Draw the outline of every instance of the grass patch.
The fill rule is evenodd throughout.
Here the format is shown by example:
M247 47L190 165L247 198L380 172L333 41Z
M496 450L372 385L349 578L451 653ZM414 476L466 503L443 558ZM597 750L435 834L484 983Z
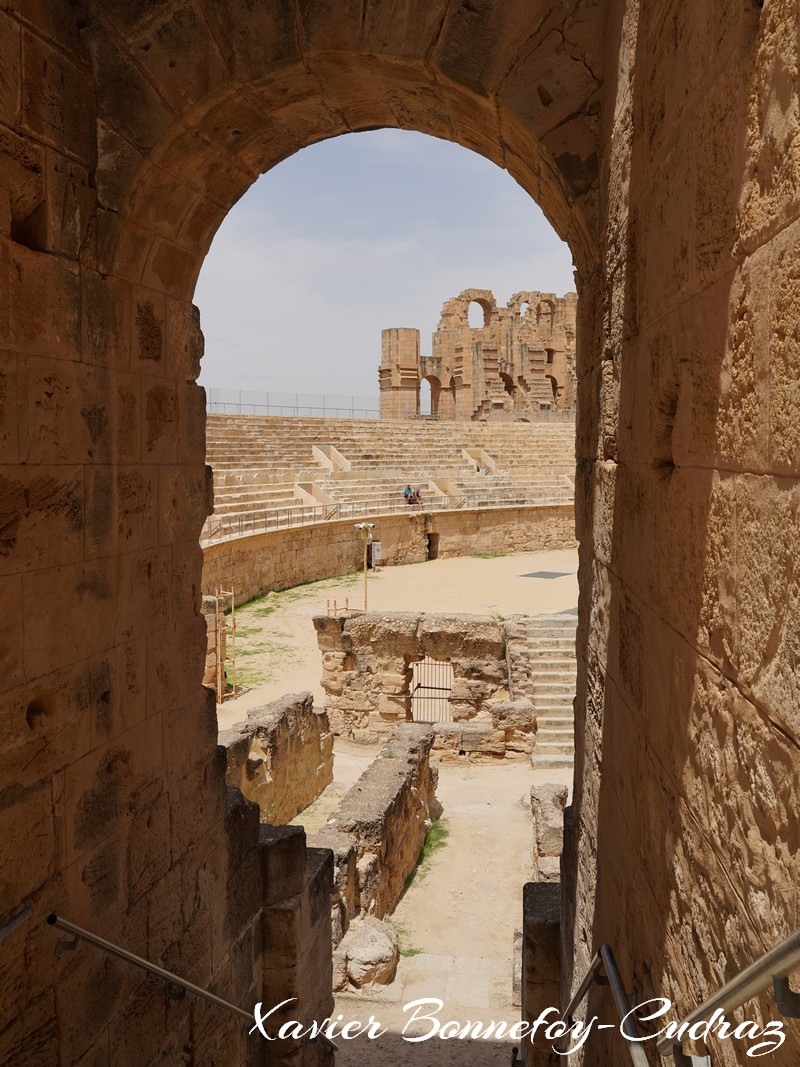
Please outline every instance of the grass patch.
M410 945L408 931L404 923L390 918L386 920L396 933L398 938L398 950L401 956L408 958L415 956L422 953L423 949Z
M263 673L254 668L239 667L237 663L236 677L237 687L242 685L253 688L264 683L264 678ZM232 673L230 679L230 684L232 684Z
M481 553L473 554L473 558L489 559L505 557L513 554L512 552L506 551L501 552Z
M310 581L283 590L273 591L253 598L240 606L237 611L242 612L246 611L258 617L267 617L282 606L312 596L322 587L340 587L354 586L361 576L361 572Z
M415 866L406 879L405 886L406 891L416 879L423 880L429 871L432 857L447 844L450 833L449 828L445 819L441 818L432 823L426 834L424 842Z

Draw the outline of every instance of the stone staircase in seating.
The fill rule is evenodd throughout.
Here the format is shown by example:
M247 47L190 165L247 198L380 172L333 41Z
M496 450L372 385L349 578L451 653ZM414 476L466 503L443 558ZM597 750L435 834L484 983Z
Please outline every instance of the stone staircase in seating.
M575 636L577 620L575 615L566 613L535 616L514 616L506 621L508 658L513 696L528 696L536 708L538 729L531 764L537 768L573 767L574 763L574 701L576 682Z
M429 502L448 491L464 497L466 507L492 502L511 505L535 501L555 503L571 499L574 470L574 427L572 423L496 423L299 418L209 414L207 418L207 456L214 472L214 518L235 518L257 513L272 512L313 501L340 503L365 502L365 510L375 513L384 503L400 501L403 485L423 486L423 499ZM496 469L479 474L468 454L482 451L491 458ZM343 458L325 461L331 447Z

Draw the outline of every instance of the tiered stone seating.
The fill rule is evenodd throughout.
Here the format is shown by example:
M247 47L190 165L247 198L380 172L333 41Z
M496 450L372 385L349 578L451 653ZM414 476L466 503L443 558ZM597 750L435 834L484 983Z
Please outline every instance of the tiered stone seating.
M572 423L485 423L418 420L412 421L325 419L208 414L207 429L208 459L214 471L215 498L214 519L239 518L251 513L275 511L314 500L350 505L363 504L365 513L400 501L404 485L423 486L423 499L430 503L445 493L453 494L467 505L565 502L573 488L567 476L574 473L574 427ZM471 461L464 451L483 452L490 462Z

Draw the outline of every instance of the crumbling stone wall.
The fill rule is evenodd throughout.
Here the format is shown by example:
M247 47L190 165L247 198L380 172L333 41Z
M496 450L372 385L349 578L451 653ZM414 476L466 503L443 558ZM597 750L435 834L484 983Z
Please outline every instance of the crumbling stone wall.
M333 922L334 935L345 932L350 919L361 912L381 918L392 913L404 891L406 880L415 867L432 819L438 818L442 811L435 794L439 774L429 763L434 737L433 730L428 726L405 724L396 728L381 752L346 794L324 828L311 838L314 847L331 847L337 857L338 869Z
M501 757L531 752L536 722L531 702L509 700L504 626L499 620L480 616L413 613L384 613L345 612L313 618L323 666L322 686L326 693L326 706L334 732L358 741L386 737L398 723L411 720L411 684L413 664L427 657L453 665L453 680L450 704L453 722L436 724L436 747L449 755Z
M228 784L238 787L246 798L258 804L262 822L275 825L289 822L313 802L333 780L333 737L326 712L314 708L312 694L286 695L266 706L252 709L244 721L219 734L219 744L225 750Z
M521 943L521 1018L528 1021L536 1020L543 1011L561 1005L561 922L560 889L558 882L546 881L536 881L525 884L523 892ZM553 1051L553 1042L547 1040L542 1027L533 1036L520 1042L521 1061L524 1067L554 1067L564 1058ZM580 1056L580 1051L575 1051L571 1056ZM550 1021L557 1017L551 1014Z
M446 301L432 343L431 356L420 356L419 330L406 328L383 329L379 374L381 417L410 419L420 415L420 383L426 379L430 384L431 414L443 419L488 420L509 417L524 418L545 409L574 410L576 400L575 335L577 294L571 292L560 298L555 293L515 292L505 308L499 307L491 290L469 289ZM479 307L484 318L480 327L470 328L468 314L473 303Z
M434 555L439 558L486 552L499 552L576 546L574 509L571 504L540 507L504 507L447 512L381 515L371 517L382 546L382 562L387 565L423 561ZM202 588L209 591L235 583L237 605L268 591L285 589L300 583L358 571L363 564L363 548L355 536L351 519L256 534L204 546Z
M566 786L552 783L531 786L530 799L533 827L532 854L533 881L560 882L560 859L563 849L565 813L568 790Z

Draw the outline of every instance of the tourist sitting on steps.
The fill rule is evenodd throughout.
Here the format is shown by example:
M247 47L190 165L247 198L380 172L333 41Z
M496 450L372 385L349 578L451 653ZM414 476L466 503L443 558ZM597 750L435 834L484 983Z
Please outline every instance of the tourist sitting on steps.
M411 488L410 484L407 484L404 490L403 494L406 504L410 504L413 503L413 491Z

